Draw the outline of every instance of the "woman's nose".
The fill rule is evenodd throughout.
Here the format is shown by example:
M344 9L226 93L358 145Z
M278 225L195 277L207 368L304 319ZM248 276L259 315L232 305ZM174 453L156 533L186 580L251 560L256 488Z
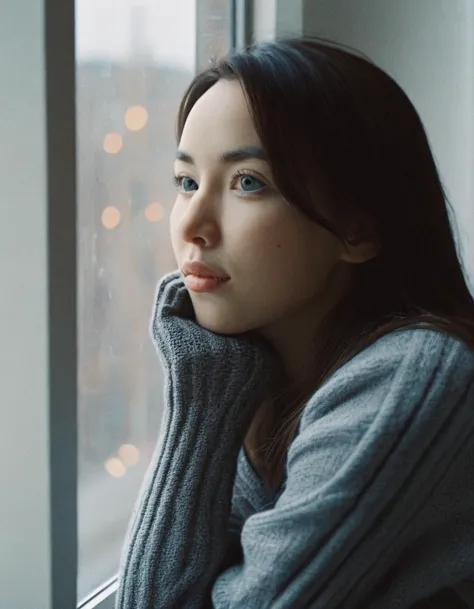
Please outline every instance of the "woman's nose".
M216 202L212 200L211 195L203 192L196 192L184 212L180 220L180 230L182 239L186 242L203 247L214 247L220 241L220 232L218 216L216 206Z

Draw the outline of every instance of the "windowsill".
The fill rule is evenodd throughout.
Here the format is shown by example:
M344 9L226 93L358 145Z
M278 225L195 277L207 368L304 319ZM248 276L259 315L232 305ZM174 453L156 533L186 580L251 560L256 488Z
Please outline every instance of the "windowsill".
M116 576L111 579L80 602L77 609L114 609L116 592L118 587L118 577Z

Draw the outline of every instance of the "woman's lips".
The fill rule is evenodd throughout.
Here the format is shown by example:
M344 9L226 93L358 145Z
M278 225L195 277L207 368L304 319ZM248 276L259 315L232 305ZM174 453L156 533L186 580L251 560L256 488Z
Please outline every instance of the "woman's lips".
M200 277L211 278L216 278L222 280L229 279L229 277L221 270L205 264L203 262L195 261L188 261L183 264L182 273L186 276L192 274Z
M208 292L215 291L223 287L230 279L222 279L215 277L203 277L198 275L192 274L188 274L185 278L185 283L189 290L198 293Z
M231 279L223 272L221 270L198 261L187 261L183 266L182 271L185 277L185 283L189 290L199 293L214 291L219 289Z

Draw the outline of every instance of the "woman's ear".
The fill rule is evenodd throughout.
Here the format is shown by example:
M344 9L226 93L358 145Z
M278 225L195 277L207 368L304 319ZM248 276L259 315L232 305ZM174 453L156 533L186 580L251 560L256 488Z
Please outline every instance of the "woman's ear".
M349 218L345 228L345 235L341 241L342 249L340 259L348 263L355 264L359 264L367 262L377 256L381 248L381 242L376 222L370 215L358 209L352 218Z
M351 234L346 237L342 243L342 250L340 259L348 263L359 264L366 262L376 257L381 249L380 240L373 235L357 235Z

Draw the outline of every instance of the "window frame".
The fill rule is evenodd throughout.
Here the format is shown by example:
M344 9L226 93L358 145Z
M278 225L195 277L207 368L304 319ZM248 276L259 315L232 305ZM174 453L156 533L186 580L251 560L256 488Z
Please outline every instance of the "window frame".
M36 607L40 609L60 609L76 606L77 538L77 466L76 315L76 181L74 0L26 0L21 3L8 3L3 6L0 27L1 52L0 75L3 87L0 127L2 131L0 174L2 222L0 226L0 280L2 284L2 399L0 410L6 435L0 446L0 459L9 466L3 469L0 482L3 492L0 513L0 536L2 540L0 576L0 607Z
M240 48L250 41L251 31L251 22L252 0L231 0L230 13L231 22L230 25L230 39L232 48ZM114 609L115 604L116 592L118 588L118 575L116 575L95 590L78 604L78 609ZM201 48L196 40L196 65L200 64L202 59L198 56ZM196 4L196 16L200 9L200 5L204 4L204 0L195 0ZM196 19L196 37L198 40L199 34L199 19Z

